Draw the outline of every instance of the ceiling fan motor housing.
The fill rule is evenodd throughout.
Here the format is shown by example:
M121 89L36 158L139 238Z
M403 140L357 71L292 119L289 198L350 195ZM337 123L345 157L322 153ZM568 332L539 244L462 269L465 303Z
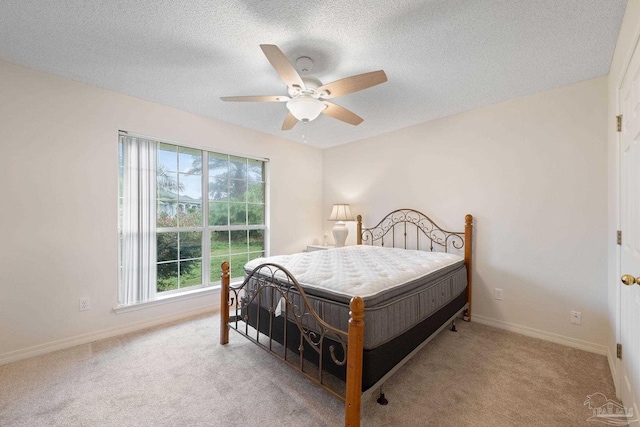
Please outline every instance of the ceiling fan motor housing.
M316 92L318 88L322 86L321 81L314 77L308 76L301 77L301 78L306 88L301 88L297 86L288 87L288 93L292 98L297 96L301 94L306 94L311 96L315 98L319 98L321 94Z

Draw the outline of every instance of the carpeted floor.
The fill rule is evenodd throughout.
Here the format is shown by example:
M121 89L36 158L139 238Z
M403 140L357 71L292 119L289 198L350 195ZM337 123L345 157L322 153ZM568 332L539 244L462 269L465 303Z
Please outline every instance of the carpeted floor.
M6 365L0 367L0 426L7 426L338 426L343 423L343 403L235 332L230 334L230 345L218 345L218 315L207 315L120 337L105 340ZM362 426L594 426L587 419L592 413L583 403L588 395L599 392L614 399L614 387L605 357L507 332L475 323L458 322L458 333L445 330L390 379L384 388L389 405L380 407L373 399L363 403Z

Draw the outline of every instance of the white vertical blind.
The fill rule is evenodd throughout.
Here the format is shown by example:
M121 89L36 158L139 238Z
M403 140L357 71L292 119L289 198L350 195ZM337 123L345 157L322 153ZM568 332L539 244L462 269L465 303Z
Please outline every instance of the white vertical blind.
M130 305L155 299L156 279L156 142L144 139L121 135L120 139L123 146L124 177L123 184L122 253L122 279L119 284L120 288L118 294L118 305Z

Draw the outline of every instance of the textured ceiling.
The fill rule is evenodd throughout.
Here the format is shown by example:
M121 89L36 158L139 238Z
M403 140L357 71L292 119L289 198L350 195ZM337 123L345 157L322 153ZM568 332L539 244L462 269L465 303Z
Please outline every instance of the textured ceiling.
M357 1L147 0L5 0L0 3L0 59L301 142L304 129L309 145L327 147L384 133L437 118L602 75L607 75L626 3L622 0L361 0ZM291 131L279 130L287 111L283 103L223 103L218 97L234 95L287 95L286 87L260 50L259 44L277 44L293 63L298 56L313 57L315 64L311 74L325 83L363 72L385 69L389 80L381 85L332 100L365 118L357 128L323 115L305 126L300 123Z

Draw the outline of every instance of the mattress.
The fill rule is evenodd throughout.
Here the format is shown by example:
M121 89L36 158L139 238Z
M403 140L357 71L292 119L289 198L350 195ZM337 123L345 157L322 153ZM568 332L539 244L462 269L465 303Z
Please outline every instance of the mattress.
M246 264L244 271L248 274L261 263L272 263L280 265L290 271L303 288L313 308L325 322L344 331L348 330L349 302L353 296L362 296L365 306L364 350L369 350L384 344L403 334L458 297L465 291L467 284L466 268L463 257L453 254L359 245L297 254L257 259ZM286 315L280 296L267 293L259 299L264 309L274 308L277 314ZM318 326L311 316L305 316L305 327L318 331ZM292 291L293 304L299 307L305 306L298 293ZM284 273L275 276L285 280ZM246 284L251 289L255 282Z

